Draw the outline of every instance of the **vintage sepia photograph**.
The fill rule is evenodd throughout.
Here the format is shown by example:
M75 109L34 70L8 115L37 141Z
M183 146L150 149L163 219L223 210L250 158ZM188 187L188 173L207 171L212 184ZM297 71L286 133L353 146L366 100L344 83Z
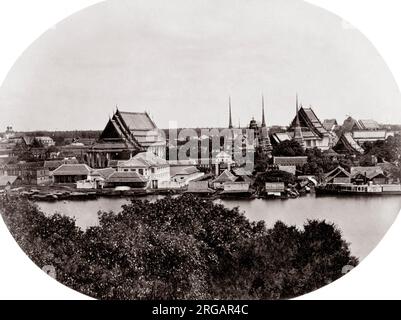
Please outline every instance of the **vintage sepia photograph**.
M356 270L358 265L379 243L396 218L401 208L401 94L389 69L373 45L352 24L329 12L301 0L106 0L87 8L52 26L19 56L0 89L0 211L2 218L18 245L39 268L62 284L80 293L99 300L271 300L295 298L319 289Z

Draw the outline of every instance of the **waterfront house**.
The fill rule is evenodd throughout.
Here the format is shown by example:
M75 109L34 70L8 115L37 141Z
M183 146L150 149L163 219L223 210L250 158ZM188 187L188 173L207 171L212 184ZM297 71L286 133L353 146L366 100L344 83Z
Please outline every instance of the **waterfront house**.
M105 187L110 188L124 187L128 187L134 189L146 189L149 183L148 179L141 175L137 172L120 172L116 171L106 179L105 183Z
M211 195L216 192L215 191L209 187L209 182L207 181L190 181L188 185L187 193L196 194L194 195L203 196Z
M224 189L224 184L227 183L236 182L238 179L238 177L237 177L229 171L227 170L225 170L215 179L212 182L213 188L216 189Z
M116 172L113 168L104 168L106 169L102 169L92 170L87 177L87 179L77 181L77 189L100 189L104 187L105 186L105 182L112 174Z
M250 188L250 184L246 182L226 182L223 186L223 193L235 193L248 192Z
M50 174L48 169L44 167L44 161L39 161L37 162L21 162L14 164L8 164L3 166L0 170L0 174L11 176L17 176L21 178L22 184L33 185L48 185L51 181Z
M335 184L342 183L350 183L351 181L351 174L339 165L338 167L329 172L324 175L323 180L326 183L337 183Z
M251 196L252 196L253 192L250 188L250 184L246 182L225 182L223 186L223 191L219 195L223 198L243 198L243 197L247 198Z
M356 184L364 184L368 183L379 184L384 184L388 183L388 179L382 168L379 166L372 166L370 167L351 167L350 174L351 172L351 182L355 183Z
M379 166L383 171L386 175L388 179L388 183L394 184L398 184L401 182L400 179L401 168L393 163L385 162L383 163L378 163L377 166Z
M94 171L84 180L81 180L77 181L76 185L77 189L99 189L103 188L105 183L105 180L98 172Z
M170 168L171 176L171 181L177 182L183 184L183 185L187 185L192 181L199 179L204 176L204 172L199 171L195 166L174 166Z
M59 167L50 173L54 183L61 183L59 184L68 183L75 183L81 180L86 180L91 173L92 169L85 164L64 164Z
M117 172L136 172L150 181L151 188L155 189L159 188L159 184L170 181L170 166L166 160L157 156L153 152L145 152L139 153L134 156L129 160L125 161L119 161L117 164Z
M275 196L280 197L278 196L283 196L285 191L285 186L284 182L266 182L265 185L265 191L267 196L272 197L270 196Z

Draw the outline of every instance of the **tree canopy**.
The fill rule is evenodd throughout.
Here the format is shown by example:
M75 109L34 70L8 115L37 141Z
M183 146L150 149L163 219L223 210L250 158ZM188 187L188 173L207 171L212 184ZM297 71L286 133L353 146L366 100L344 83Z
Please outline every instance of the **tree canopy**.
M275 156L304 156L304 151L300 144L297 141L293 140L286 140L276 144L273 148L273 153L271 153Z
M1 198L0 210L12 234L25 252L40 267L51 266L55 268L57 280L71 288L98 299L276 299L295 297L319 288L341 277L344 265L357 265L357 259L351 256L348 246L335 226L324 221L308 221L302 230L277 222L272 229L266 228L264 222L250 222L238 208L232 210L208 200L202 200L190 195L184 195L177 198L167 197L152 203L147 201L135 200L122 207L121 213L99 212L99 225L83 231L69 218L56 214L49 217L38 210L37 206L21 198Z

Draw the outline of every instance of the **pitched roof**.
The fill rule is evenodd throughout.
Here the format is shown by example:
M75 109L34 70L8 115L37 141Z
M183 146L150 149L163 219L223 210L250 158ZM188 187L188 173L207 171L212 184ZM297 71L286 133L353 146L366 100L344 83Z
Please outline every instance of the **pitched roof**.
M154 154L155 153L149 152L142 152L137 154L129 160L119 163L118 164L119 167L132 167L147 168L165 166L169 164L166 160L159 157Z
M245 192L249 191L250 187L250 183L246 182L239 182L235 181L237 182L226 182L224 185L224 192L222 193L234 193Z
M77 159L65 159L61 160L49 160L44 162L44 168L48 169L53 170L56 168L57 168L63 164L77 164L79 163Z
M322 123L316 115L312 108L309 108L301 107L298 112L299 118L301 125L302 129L302 133L304 136L304 131L306 132L310 131L310 133L308 133L309 137L315 136L322 137L329 134L327 130L323 127ZM295 115L295 117L292 123L291 122L291 126L293 129L296 125L296 121L297 117Z
M34 138L39 141L44 141L48 140L49 141L53 141L53 139L51 137L47 136L38 136Z
M209 187L208 181L190 181L189 183L187 192L198 193L211 193L215 191Z
M147 113L129 112L122 112L118 110L108 122L100 137L99 141L95 144L95 148L107 148L104 145L105 142L113 145L119 144L121 148L124 148L124 143L126 148L144 149L152 145L165 145L165 139L160 130L156 126ZM109 146L110 149L113 146Z
M63 164L52 172L51 175L54 176L63 176L70 175L68 176L81 175L88 175L93 171L90 167L85 164Z
M384 130L362 130L358 131L354 131L353 134L353 138L356 139L380 139L385 140L387 136L387 132Z
M252 172L247 170L246 169L242 167L237 167L239 168L233 168L233 171L235 175L240 176L252 176Z
M14 164L7 164L6 167L7 169L11 169L28 170L40 169L44 168L44 162L42 161L38 161L40 162L21 162Z
M283 142L281 141L291 140L292 138L289 134L288 132L277 132L272 135L274 140L278 143Z
M346 177L350 177L351 175L350 173L340 166L338 166L338 167L329 172L323 175L327 180L328 178L330 179L334 178L340 174L344 174Z
M355 141L351 133L349 132L344 132L341 136L337 144L342 144L347 148L359 153L362 154L364 153L364 149Z
M274 157L273 159L273 163L277 165L297 165L302 166L307 163L308 159L308 157L306 156L296 156L294 157Z
M380 126L377 121L370 119L367 119L363 120L359 120L358 122L361 129L370 130L376 130L380 129Z
M337 123L336 119L325 119L322 124L324 128L328 131L330 131L334 129L337 124Z
M105 179L109 178L114 172L116 172L117 171L112 168L106 168L102 169L97 169L92 171L91 174L91 175L98 174Z
M26 145L30 145L33 144L33 143L35 139L34 137L30 136L23 136L23 138L22 138Z
M314 129L319 133L317 134L323 135L328 133L326 129L325 129L313 110L312 108L305 108L303 107L300 109L304 110L305 113L308 119L313 126L312 130Z
M14 162L17 161L18 157L3 157L5 158L0 158L0 166L3 166L9 164L10 162Z
M0 186L6 186L8 184L12 185L18 178L17 176L0 176Z
M156 126L149 116L146 112L142 113L136 112L122 112L120 111L119 113L127 126L131 130L151 130L156 128Z
M227 182L233 182L237 180L237 177L230 172L231 171L225 170L220 174L220 176L216 178L213 182L218 182L222 183Z
M195 166L172 166L174 167L170 167L170 173L171 177L173 177L177 175L189 175L194 174L200 172Z
M391 173L394 170L396 170L400 168L396 165L392 163L388 162L383 162L385 163L378 163L377 166L379 166L383 171L387 173Z
M361 129L359 122L355 120L355 119L350 116L346 118L343 123L342 128L345 132L351 132L356 125L357 129Z
M371 166L367 167L351 167L351 176L354 177L357 175L361 174L362 175L366 175L367 178L371 179L377 176L378 175L384 174L383 170L381 167L377 166Z
M323 151L323 155L328 156L339 156L339 153L338 153L330 147L328 150Z
M148 181L145 177L141 175L136 172L120 172L116 171L108 177L106 181L110 183L117 182L133 183L137 182L140 183L140 182L144 183Z

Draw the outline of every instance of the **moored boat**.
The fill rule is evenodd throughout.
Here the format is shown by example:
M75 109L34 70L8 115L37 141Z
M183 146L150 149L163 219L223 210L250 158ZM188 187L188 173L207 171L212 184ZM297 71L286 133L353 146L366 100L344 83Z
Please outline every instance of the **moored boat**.
M330 184L324 184L320 185L315 188L316 195L351 195L372 196L376 195L380 196L389 195L401 195L401 184L363 184L361 185L349 183L332 183Z

